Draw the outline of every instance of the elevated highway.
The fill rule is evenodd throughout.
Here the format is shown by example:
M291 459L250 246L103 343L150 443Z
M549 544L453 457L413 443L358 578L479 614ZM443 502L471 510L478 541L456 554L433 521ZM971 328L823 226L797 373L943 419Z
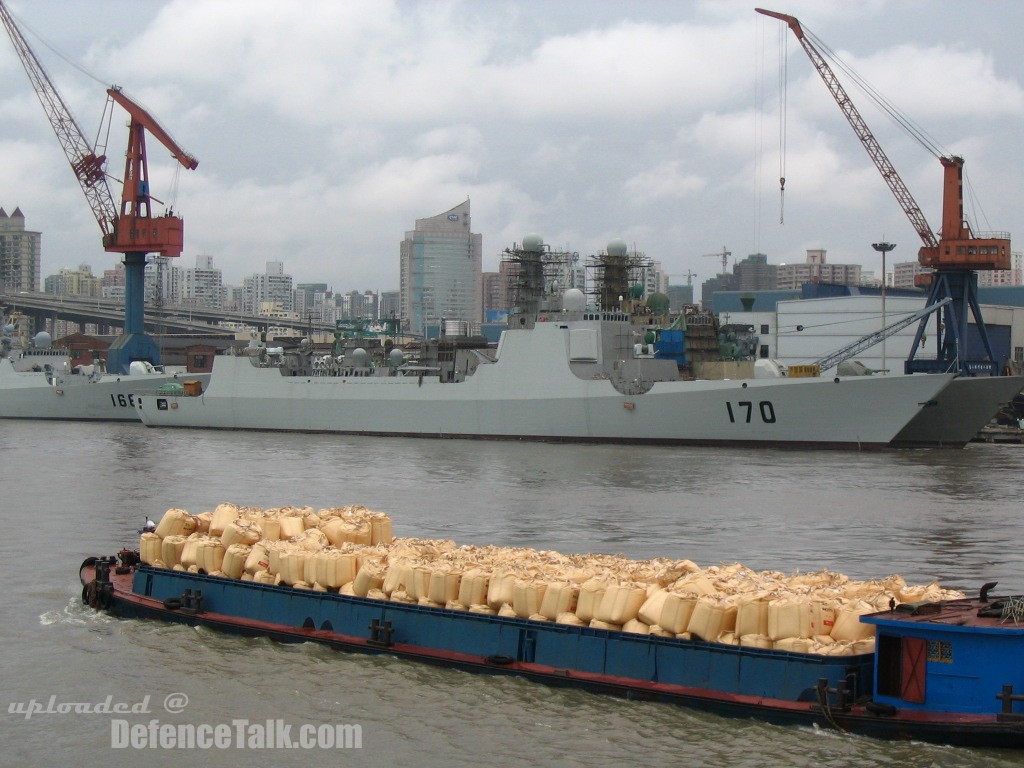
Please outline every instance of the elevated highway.
M272 326L312 332L316 334L331 333L335 330L333 325L316 322L293 320L187 306L165 305L159 308L146 306L144 315L145 331L152 334L179 333L201 335L205 333L221 334L228 330L222 324L237 323L265 332ZM17 311L34 319L36 328L42 328L53 321L62 320L82 325L91 324L98 325L103 333L117 334L124 325L124 303L119 301L54 295L45 293L21 292L16 294L0 292L0 304L4 315Z

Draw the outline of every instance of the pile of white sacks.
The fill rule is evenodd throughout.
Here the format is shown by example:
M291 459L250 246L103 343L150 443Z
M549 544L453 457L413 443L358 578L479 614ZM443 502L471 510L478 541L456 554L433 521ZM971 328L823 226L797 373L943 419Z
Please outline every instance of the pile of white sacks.
M774 571L756 572L738 563L702 568L689 560L654 559L639 561L601 554L565 555L557 552L494 546L457 546L452 540L394 539L389 516L360 506L326 509L288 507L268 509L221 504L214 511L193 515L182 509L168 509L154 532L141 534L141 561L152 566L382 600L629 632L827 655L870 653L874 648L874 627L860 622L859 617L904 602L958 598L964 595L932 585L908 586L901 576L858 582L829 571L788 575Z

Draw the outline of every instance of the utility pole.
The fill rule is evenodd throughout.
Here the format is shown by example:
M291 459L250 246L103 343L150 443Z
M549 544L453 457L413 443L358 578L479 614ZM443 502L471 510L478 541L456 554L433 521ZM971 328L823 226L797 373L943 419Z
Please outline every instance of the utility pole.
M881 285L882 323L882 328L886 328L886 285L887 281L886 266L886 254L894 249L897 245L884 241L871 244L875 251L881 253L882 276ZM887 373L886 346L886 342L883 337L882 344L882 364L883 372Z

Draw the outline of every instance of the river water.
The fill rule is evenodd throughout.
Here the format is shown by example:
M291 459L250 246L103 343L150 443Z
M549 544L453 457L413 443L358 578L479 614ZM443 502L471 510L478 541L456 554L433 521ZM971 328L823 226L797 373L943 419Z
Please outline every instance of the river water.
M881 742L808 729L776 727L659 704L629 701L508 678L476 675L397 659L340 653L314 645L284 645L184 627L109 618L81 606L77 567L84 557L137 545L137 529L172 506L198 513L225 501L266 507L290 504L319 508L358 503L391 514L397 535L580 552L688 558L704 565L738 561L758 570L835 570L860 579L900 573L912 584L934 581L974 592L984 581L999 580L998 594L1024 592L1024 534L1019 487L1024 471L1024 447L972 445L965 449L867 453L594 446L161 430L132 425L0 421L4 481L0 495L3 622L0 626L4 709L0 723L1 765L35 766L100 764L125 759L139 765L169 765L182 759L207 765L588 766L613 764L770 766L1019 765L1012 753ZM198 755L182 749L116 747L127 740L116 721L147 724L151 720L188 724L262 723L358 725L359 749L205 749ZM84 711L60 714L60 704L85 703L102 710L105 701L148 710L127 715ZM32 699L57 713L24 715Z

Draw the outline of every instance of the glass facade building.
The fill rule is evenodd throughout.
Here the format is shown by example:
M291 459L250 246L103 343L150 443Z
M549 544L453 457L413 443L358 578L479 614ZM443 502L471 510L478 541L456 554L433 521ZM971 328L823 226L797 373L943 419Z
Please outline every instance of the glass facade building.
M435 216L416 220L415 229L407 232L400 248L400 315L405 331L416 334L425 334L428 328L439 326L442 320L463 321L476 326L482 319L482 236L471 231L470 203L469 199L453 208Z

